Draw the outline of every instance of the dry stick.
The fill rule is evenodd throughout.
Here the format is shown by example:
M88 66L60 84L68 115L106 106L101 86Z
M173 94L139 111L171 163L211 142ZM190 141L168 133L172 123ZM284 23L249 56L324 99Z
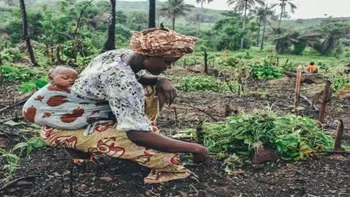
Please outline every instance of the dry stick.
M300 98L304 99L304 100L310 104L311 108L317 111L319 110L314 104L313 102L309 100L306 96L300 94Z
M0 119L0 124L2 124L11 120L23 118L23 116L18 116L20 117L13 117L5 119Z
M26 100L36 92L34 91L30 92L29 92L19 96L18 98L17 96L14 100L14 104L9 106L4 107L0 109L0 112L4 111L9 108L14 107L25 102L26 101L28 101Z
M175 126L177 126L178 121L178 117L176 107L174 106L175 120Z
M1 191L7 188L8 187L9 187L18 182L25 179L38 177L42 175L29 175L27 176L21 177L16 179L12 181L7 184L6 184L0 188L0 192Z
M324 88L321 100L321 105L319 113L319 122L323 124L324 123L326 108L328 97L330 90L331 83L328 79L326 82L325 88Z
M300 64L297 69L296 80L295 90L294 105L294 112L297 112L297 110L300 100L300 95L301 81L301 77L302 67Z
M343 149L341 147L341 141L343 133L344 127L343 121L340 119L339 118L338 123L337 132L334 144L334 151L343 151Z
M217 119L212 116L212 115L205 111L199 108L189 105L185 104L180 104L182 105L190 107L195 109L201 112L202 112L207 115L215 121L217 121Z

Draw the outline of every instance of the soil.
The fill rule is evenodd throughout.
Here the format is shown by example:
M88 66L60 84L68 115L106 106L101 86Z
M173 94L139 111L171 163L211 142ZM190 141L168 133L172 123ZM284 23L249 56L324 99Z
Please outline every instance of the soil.
M0 174L0 189L0 196L75 196L79 197L96 196L186 196L245 196L249 197L258 196L266 197L281 196L295 197L334 196L350 196L350 161L348 155L324 155L297 162L286 162L279 160L273 162L245 167L228 174L222 168L222 162L213 158L204 164L196 165L192 164L190 155L181 155L186 166L198 176L198 180L191 178L173 181L167 183L146 185L143 182L143 178L148 174L149 170L131 162L101 156L97 160L99 164L76 166L64 150L47 147L36 151L26 158L22 158L16 172L6 180L7 175L3 170ZM250 83L244 95L237 96L231 93L216 93L194 92L190 93L180 92L175 104L164 108L158 124L161 131L170 136L175 134L179 130L189 128L195 128L199 121L217 121L224 120L227 107L228 105L232 113L237 113L250 111L255 108L262 108L269 106L279 113L291 113L293 101L293 80L284 79L276 83L264 82ZM350 136L347 132L347 128L350 123L349 114L349 104L334 97L328 107L325 128L333 135L337 125L336 120L343 119L345 126L345 133L343 139L343 145L350 145ZM25 141L25 137L33 136L32 128L25 121L22 125L11 126L0 123L0 148L9 149L19 142ZM0 94L0 109L8 104L4 100L14 98L18 93L14 85L5 83ZM317 113L311 110L308 103L302 100L300 106L304 108L297 113L317 118ZM21 106L1 112L0 121L7 118L20 114ZM0 167L6 164L4 159L0 157ZM23 178L11 184L7 184L18 178ZM173 71L175 73L185 73Z

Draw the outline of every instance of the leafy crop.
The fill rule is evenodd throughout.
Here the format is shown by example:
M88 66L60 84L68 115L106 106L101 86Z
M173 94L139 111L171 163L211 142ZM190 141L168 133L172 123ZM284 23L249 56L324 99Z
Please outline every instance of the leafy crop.
M18 87L18 90L24 93L33 91L37 89L37 88L41 88L45 86L48 82L48 77L42 77L38 79L33 79L27 82L25 82L21 83Z
M1 66L0 65L0 70L3 74L4 80L9 81L27 81L31 79L38 74L34 71L36 70L32 70L26 67L17 67L11 64L7 63Z
M194 132L196 139L203 142L206 147L220 159L225 159L225 165L229 168L240 166L245 162L241 160L252 155L254 151L262 147L271 149L277 152L283 160L301 160L310 157L317 151L330 149L334 146L331 136L325 134L323 130L317 127L316 121L309 118L293 115L289 115L281 116L271 111L255 110L250 113L232 116L222 123L203 123L203 133L200 135Z
M336 76L335 76L332 81L332 88L336 90L339 90L344 88L344 87L349 85L350 83L350 77L346 76L340 76L342 77Z
M281 69L281 68L269 63L267 60L264 60L262 64L256 63L251 65L252 69L252 74L251 72L252 77L261 80L266 80L281 78L283 75Z
M280 67L276 66L276 64L275 60L271 58L269 59L263 59L263 62L244 61L237 58L231 58L233 57L225 59L221 63L222 65L226 67L243 68L247 68L247 67L251 68L251 73L250 78L262 80L267 80L281 78L283 75L282 71L282 67Z
M0 158L3 158L6 163L3 167L2 170L6 170L10 174L14 173L16 170L18 166L20 159L21 156L29 156L31 152L41 149L46 146L46 144L41 138L37 136L33 136L25 141L26 142L21 142L17 144L11 149L9 151L3 150L5 149L0 149Z
M208 76L186 76L177 87L180 91L181 90L188 92L195 91L202 91L223 92L227 92L231 90L236 90L238 86L238 82L232 81L227 83L220 80L214 77Z

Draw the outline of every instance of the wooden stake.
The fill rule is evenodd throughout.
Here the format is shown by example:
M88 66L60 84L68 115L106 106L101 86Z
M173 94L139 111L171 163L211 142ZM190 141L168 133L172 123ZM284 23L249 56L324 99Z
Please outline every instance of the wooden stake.
M321 105L319 115L319 122L323 124L324 123L326 108L328 102L330 97L329 98L330 90L331 83L330 81L326 81L325 88L324 88L321 100Z
M302 67L300 64L297 69L296 80L295 90L294 105L294 112L297 112L297 110L300 100L300 93L301 83L302 73L301 75L302 71Z
M343 133L344 127L343 121L340 119L339 118L338 123L337 132L334 144L334 151L344 151L341 147L341 141Z

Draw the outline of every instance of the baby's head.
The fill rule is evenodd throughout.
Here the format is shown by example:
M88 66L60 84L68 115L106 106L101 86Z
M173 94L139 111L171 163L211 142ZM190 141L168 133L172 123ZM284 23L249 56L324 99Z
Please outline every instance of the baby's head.
M49 76L50 82L54 84L55 85L64 87L73 85L74 81L78 78L78 74L73 68L66 66L59 65L61 66L57 66L51 69L50 70L48 74Z

